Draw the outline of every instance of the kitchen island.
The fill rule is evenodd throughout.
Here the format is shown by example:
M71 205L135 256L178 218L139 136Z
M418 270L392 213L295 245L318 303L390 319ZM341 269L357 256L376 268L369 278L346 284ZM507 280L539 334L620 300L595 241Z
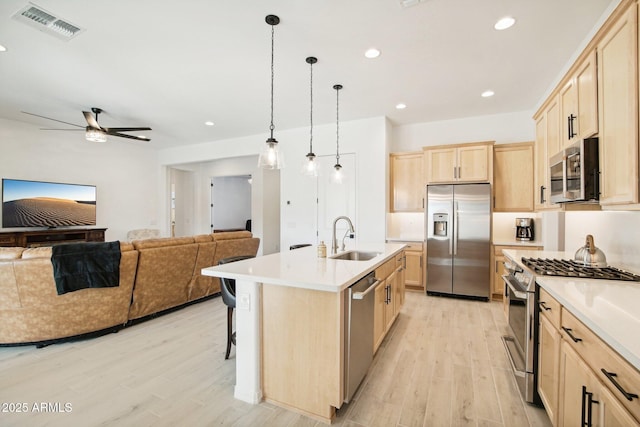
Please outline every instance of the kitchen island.
M344 379L345 367L345 292L351 285L371 272L376 270L376 276L390 274L389 266L395 265L404 248L403 244L384 243L380 244L359 245L354 250L375 254L371 259L358 261L317 257L316 247L307 247L202 269L203 275L236 279L236 381L234 396L246 402L257 403L264 399L270 402L329 423L345 399Z

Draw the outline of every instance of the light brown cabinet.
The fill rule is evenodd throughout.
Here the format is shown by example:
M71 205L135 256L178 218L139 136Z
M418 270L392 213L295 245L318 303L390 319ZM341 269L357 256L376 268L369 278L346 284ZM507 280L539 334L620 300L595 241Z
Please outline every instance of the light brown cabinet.
M423 170L424 162L424 156L422 152L416 152L414 153L394 153L390 155L390 174L391 180L390 184L391 194L391 201L390 212L421 212L424 210L425 182Z
M560 326L560 304L543 289L540 289L539 306L540 310L539 325L539 337L538 370L537 374L538 378L538 391L548 415L553 425L557 425L559 380L560 356L561 336L558 330Z
M382 342L400 310L404 301L404 287L402 274L403 266L403 255L399 256L386 262L375 270L375 277L381 282L375 287L374 320L374 353Z
M638 203L638 48L637 5L634 1L623 14L612 23L597 46L598 76L600 159L601 173L601 206Z
M539 300L540 310L538 381L538 391L553 425L570 427L578 425L601 426L640 426L640 401L638 396L640 384L640 373L557 301L541 288Z
M535 210L541 210L553 208L557 209L559 206L550 203L550 191L549 158L560 151L560 110L558 96L556 95L548 100L545 108L535 117L536 123L535 157L534 164L534 201Z
M569 78L560 91L560 113L562 130L561 131L562 145L565 147L577 141L594 135L598 133L597 84L596 51L594 48L578 66L576 71Z
M404 282L408 289L424 291L424 252L422 243L414 242L409 242L405 248L405 255Z
M493 171L493 142L484 142L482 143L460 144L456 145L425 147L425 165L426 183L483 182L490 182L492 179Z
M493 206L494 212L519 212L534 211L534 198L533 194L534 182L533 142L526 143L504 144L494 146L493 178Z

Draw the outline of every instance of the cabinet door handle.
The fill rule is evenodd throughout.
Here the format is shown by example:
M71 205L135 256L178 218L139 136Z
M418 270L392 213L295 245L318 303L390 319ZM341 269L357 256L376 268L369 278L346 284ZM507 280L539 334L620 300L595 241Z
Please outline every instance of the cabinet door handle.
M618 375L617 374L610 372L606 371L603 367L601 370L605 376L609 379L620 392L624 395L627 400L631 401L635 398L636 398L640 397L636 394L627 392L614 378Z
M457 179L457 167L454 166L454 179Z
M540 203L542 204L546 202L544 195L546 188L545 186L540 186Z
M540 307L545 310L551 310L551 308L546 306L546 302L542 301L540 301L539 304Z
M567 328L563 326L562 328L573 341L577 343L578 342L582 341L582 339L581 338L577 338L572 334L572 330L571 328Z
M574 121L577 117L572 114L569 116L570 124L569 139L570 139L577 135L574 131Z

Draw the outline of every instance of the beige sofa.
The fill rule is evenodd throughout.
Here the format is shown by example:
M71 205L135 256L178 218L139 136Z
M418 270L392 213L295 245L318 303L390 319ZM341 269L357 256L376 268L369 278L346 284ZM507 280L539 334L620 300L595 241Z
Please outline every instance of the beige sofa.
M160 238L121 243L120 283L118 287L84 289L57 296L51 261L51 248L0 248L0 344L41 343L124 326L132 320L139 319L219 293L220 289L219 279L201 275L201 268L217 264L219 259L239 255L256 255L260 240L245 231L176 238Z

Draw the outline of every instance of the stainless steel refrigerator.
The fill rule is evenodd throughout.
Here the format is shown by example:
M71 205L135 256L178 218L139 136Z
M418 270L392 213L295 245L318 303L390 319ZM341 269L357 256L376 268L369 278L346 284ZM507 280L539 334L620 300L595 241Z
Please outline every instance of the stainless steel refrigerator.
M490 297L490 266L491 192L490 184L454 184L450 185L427 185L427 194L425 234L427 245L426 289L428 294L458 295L486 299Z

